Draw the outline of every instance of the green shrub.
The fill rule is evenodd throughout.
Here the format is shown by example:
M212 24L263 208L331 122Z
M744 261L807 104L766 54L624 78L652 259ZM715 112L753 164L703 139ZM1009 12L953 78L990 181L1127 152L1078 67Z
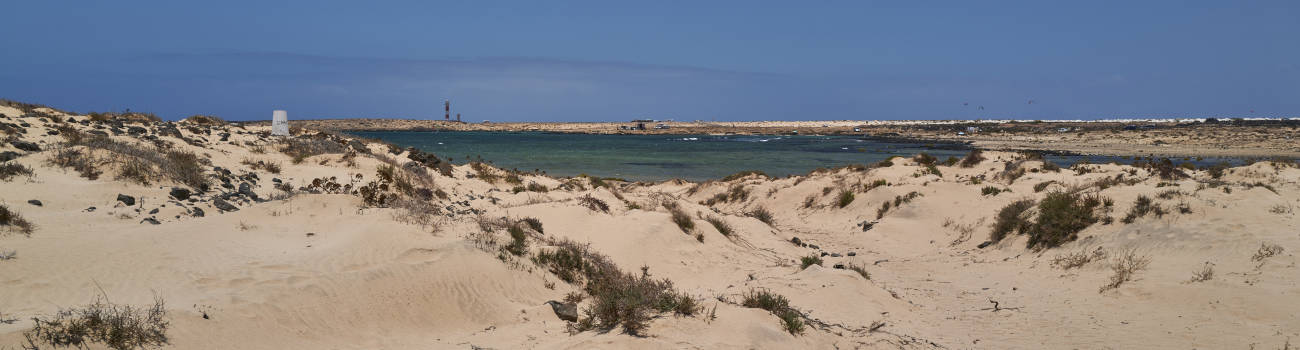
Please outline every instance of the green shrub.
M701 310L697 300L675 290L671 281L651 279L645 267L639 276L621 271L605 256L591 251L571 241L564 240L552 243L559 248L539 252L534 260L537 264L546 268L568 283L585 282L583 290L592 296L592 303L585 311L586 316L578 321L575 327L578 332L593 328L608 330L621 326L627 334L641 335L647 326L653 312L672 312L680 315L693 316Z
M80 308L62 309L49 318L33 317L34 327L22 333L26 340L25 348L38 349L42 344L57 348L62 347L90 348L90 344L102 344L108 348L118 350L141 349L168 345L166 312L162 298L156 298L152 306L144 308L127 305L110 304L104 297L99 297L92 303Z
M981 189L982 196L995 196L1003 192L1010 192L1010 190L1006 190L1001 188L990 186L986 186Z
M800 334L804 329L804 324L801 315L790 307L788 299L782 295L776 294L766 290L758 291L751 290L743 296L742 302L742 306L750 308L757 308L765 310L777 316L781 321L784 328L790 333L796 335Z
M855 195L851 191L845 190L840 191L836 204L839 208L843 208L850 204L855 200Z
M504 247L506 251L516 256L521 256L527 252L527 234L518 224L509 226L507 231L511 238L511 242Z
M1136 219L1144 217L1148 214L1153 214L1157 217L1161 217L1165 214L1165 210L1160 205L1156 203L1149 197L1139 195L1135 201L1134 205L1121 221L1126 224L1132 224Z
M914 161L919 164L928 166L936 164L937 160L935 157L923 152L918 154L918 155L914 157Z
M996 216L990 236L990 241L998 242L1013 233L1020 234L1026 233L1032 226L1032 221L1024 214L1035 205L1035 201L1031 199L1024 199L1009 204L1000 209Z
M801 257L801 269L805 269L812 265L822 265L823 261L820 257L814 254L815 255L810 255Z
M691 217L683 211L678 206L674 206L669 209L671 215L671 219L684 233L690 233L694 228L694 223Z
M1077 233L1100 220L1094 211L1102 205L1102 199L1096 196L1087 196L1069 192L1050 192L1039 202L1037 221L1030 233L1028 244L1029 248L1052 248L1073 240L1077 239Z

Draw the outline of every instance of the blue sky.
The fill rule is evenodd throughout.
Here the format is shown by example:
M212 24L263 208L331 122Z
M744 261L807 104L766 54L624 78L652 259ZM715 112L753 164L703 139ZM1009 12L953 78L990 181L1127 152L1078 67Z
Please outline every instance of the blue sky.
M680 120L863 119L1084 119L1122 117L1221 116L1300 117L1300 1L986 1L848 1L844 2L690 1L439 2L427 1L217 1L68 1L9 2L1 19L0 97L42 103L77 111L148 110L170 119L203 113L234 120L269 119L272 109L288 109L292 118L355 117L441 118L441 102L449 98L466 120L617 121L643 117Z

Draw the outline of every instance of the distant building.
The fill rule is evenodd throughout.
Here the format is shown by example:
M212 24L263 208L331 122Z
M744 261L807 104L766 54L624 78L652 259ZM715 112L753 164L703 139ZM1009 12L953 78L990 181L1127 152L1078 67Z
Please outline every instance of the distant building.
M272 136L290 136L289 127L287 117L287 111L281 110L274 110L271 131Z

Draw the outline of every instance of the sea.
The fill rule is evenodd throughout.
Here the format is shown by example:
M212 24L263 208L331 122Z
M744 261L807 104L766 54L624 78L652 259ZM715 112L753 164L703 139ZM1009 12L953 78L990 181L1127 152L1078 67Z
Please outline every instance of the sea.
M911 157L923 152L942 160L952 157L962 158L970 150L962 145L862 138L858 136L720 135L616 135L533 132L420 131L354 131L349 133L357 136L382 140L404 147L414 147L460 164L471 161L484 161L500 168L541 172L551 176L576 176L582 174L593 176L620 178L633 181L658 181L676 178L693 181L716 179L742 171L757 170L772 176L802 175L819 168L831 168L854 164L871 164L897 156ZM1064 167L1082 161L1097 163L1117 162L1128 163L1132 159L1110 156L1049 155L1045 158ZM1209 164L1219 160L1203 159L1198 161L1188 160L1197 164Z

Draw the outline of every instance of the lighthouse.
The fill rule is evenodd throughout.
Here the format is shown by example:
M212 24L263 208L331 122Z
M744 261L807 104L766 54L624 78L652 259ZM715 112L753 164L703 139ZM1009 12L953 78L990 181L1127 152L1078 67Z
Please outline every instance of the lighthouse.
M449 100L445 100L444 105L445 114L444 118L449 121L450 119L450 104Z

